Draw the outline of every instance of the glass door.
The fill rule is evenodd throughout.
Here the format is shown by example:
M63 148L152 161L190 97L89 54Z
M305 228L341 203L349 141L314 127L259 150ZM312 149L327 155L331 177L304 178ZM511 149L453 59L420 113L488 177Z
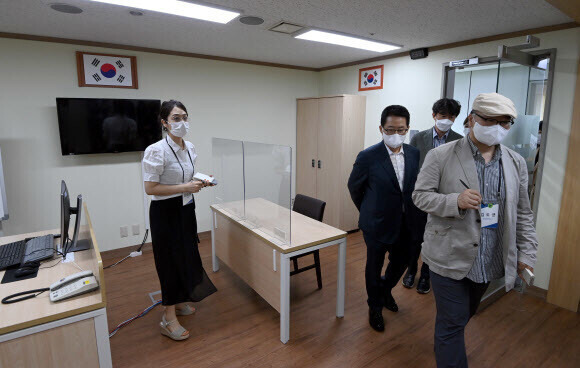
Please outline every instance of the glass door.
M454 78L453 87L448 98L452 98L460 102L462 108L460 114L456 119L452 127L454 131L463 135L463 122L471 110L471 106L473 101L478 94L483 93L496 92L499 72L499 61L495 60L484 64L473 66L456 68L454 71Z
M501 143L517 152L525 159L528 173L528 193L531 203L534 203L533 198L536 191L537 173L538 173L540 140L538 138L546 100L546 89L548 74L547 68L548 64L544 63L546 69L518 64L510 61L499 60L497 92L509 98L514 102L518 116L508 134ZM505 282L504 278L492 281L482 300L486 300L496 293L503 293ZM520 290L523 285L521 280L516 278L516 288Z
M446 97L458 100L462 106L462 110L451 129L463 135L463 122L471 110L473 100L480 93L497 92L511 99L514 103L518 113L518 117L508 135L502 143L520 154L526 161L529 181L528 192L534 213L536 213L543 160L543 153L546 149L541 145L546 141L547 119L549 112L551 67L550 61L554 54L552 49L529 57L530 62L523 64L502 58L492 57L480 59L479 64L462 67L454 67L444 66L444 79L442 95ZM481 300L489 304L504 293L505 280L503 278L492 282ZM543 127L544 134L540 135Z
M511 99L514 103L518 112L518 116L508 135L502 143L517 152L526 160L528 175L528 191L532 205L536 191L536 185L539 180L538 175L540 147L539 133L543 125L543 117L545 108L548 73L548 58L545 62L540 65L546 68L527 66L501 60L499 65L498 86L497 92Z

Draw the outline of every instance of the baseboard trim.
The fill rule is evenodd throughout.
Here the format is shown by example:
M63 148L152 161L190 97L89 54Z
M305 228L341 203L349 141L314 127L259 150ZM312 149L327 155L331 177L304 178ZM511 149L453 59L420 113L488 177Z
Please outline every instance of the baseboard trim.
M101 258L104 260L108 260L110 259L123 257L133 251L137 249L140 244L135 244L135 245L119 248L101 252ZM211 231L206 231L198 233L200 241L209 240L211 237ZM148 242L143 245L142 252L147 252L152 251L152 242Z

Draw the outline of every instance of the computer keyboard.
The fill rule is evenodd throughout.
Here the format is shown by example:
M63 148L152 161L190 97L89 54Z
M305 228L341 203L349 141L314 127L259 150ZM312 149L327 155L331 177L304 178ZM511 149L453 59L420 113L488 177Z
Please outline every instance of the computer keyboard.
M24 255L22 259L21 264L34 261L38 261L54 257L53 256L55 251L54 240L54 235L49 235L33 238L27 241L25 250Z
M0 246L0 271L12 266L20 264L26 247L26 241L24 240L6 244Z

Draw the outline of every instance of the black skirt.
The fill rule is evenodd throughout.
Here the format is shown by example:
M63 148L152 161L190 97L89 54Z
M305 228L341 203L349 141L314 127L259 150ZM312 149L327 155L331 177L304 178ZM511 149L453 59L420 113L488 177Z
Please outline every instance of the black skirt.
M183 207L182 202L182 196L162 200L151 201L150 210L150 224L155 264L161 286L162 298L162 305L173 305L185 302L198 302L217 291L216 288L208 277L203 267L198 248L197 226L194 202Z

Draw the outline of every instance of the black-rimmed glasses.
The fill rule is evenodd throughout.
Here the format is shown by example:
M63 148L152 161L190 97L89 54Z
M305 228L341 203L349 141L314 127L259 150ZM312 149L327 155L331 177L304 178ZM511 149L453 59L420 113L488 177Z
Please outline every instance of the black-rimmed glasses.
M397 128L399 129L391 128L383 128L383 131L388 135L392 135L396 133L397 133L401 135L406 134L409 129L407 128Z
M472 113L474 114L482 119L495 125L499 124L501 126L505 129L510 129L511 127L514 123L514 119L512 119L505 121L500 121L496 119L491 118L487 118L482 116L475 112Z

